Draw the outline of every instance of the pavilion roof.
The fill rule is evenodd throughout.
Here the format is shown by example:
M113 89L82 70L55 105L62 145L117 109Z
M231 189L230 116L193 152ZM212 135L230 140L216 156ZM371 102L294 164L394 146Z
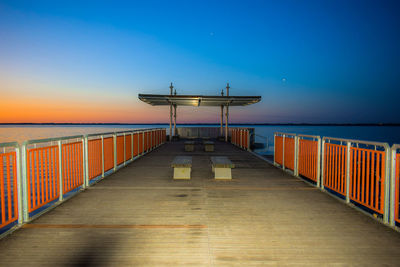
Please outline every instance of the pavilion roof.
M168 95L146 94L139 94L139 99L149 104L154 106L163 105L171 105L171 104L179 106L219 106L223 105L236 106L244 106L254 104L261 100L261 96L221 96L199 95Z

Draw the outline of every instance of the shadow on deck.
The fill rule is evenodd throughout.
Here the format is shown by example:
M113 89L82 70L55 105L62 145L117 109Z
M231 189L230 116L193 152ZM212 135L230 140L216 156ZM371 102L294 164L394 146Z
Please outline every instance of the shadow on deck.
M298 179L274 167L251 154L226 143L216 143L215 152L203 152L199 144L194 152L184 152L182 141L164 145L83 192L0 241L0 266L38 265L42 266L155 265L247 266L256 264L265 265L322 265L331 264L354 265L389 265L398 266L400 261L400 235L392 230ZM214 181L209 156L227 155L237 167L232 170L233 181ZM192 180L173 181L170 163L176 155L193 155Z

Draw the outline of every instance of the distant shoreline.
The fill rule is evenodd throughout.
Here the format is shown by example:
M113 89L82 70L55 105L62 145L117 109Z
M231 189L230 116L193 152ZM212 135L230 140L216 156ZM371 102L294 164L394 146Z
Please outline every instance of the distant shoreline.
M265 126L400 126L400 123L232 123L229 125L244 125ZM0 123L0 125L18 126L23 125L29 125L52 126L87 126L87 125L91 126L95 125L99 126L120 125L169 125L169 123ZM216 125L220 126L220 123L179 123L176 125Z

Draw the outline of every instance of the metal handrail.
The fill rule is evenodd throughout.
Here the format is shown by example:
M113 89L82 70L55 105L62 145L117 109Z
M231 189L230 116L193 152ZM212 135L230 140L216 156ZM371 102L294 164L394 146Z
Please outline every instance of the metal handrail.
M388 143L371 141L358 140L352 139L339 138L329 137L323 137L322 140L327 140L342 141L350 143L360 144L364 144L376 146L380 146L386 148L384 149L389 149L390 147Z
M292 136L296 136L296 134L292 133L288 133L278 132L274 132L274 135L279 135Z
M320 136L314 135L300 134L296 135L299 137L303 137L316 139L320 138Z
M70 136L58 137L42 139L38 139L28 140L23 142L22 145L27 145L36 143L44 143L58 141L74 139L79 139L84 138L84 135L78 135L74 136Z
M7 142L3 143L0 143L0 147L17 147L19 146L18 142Z

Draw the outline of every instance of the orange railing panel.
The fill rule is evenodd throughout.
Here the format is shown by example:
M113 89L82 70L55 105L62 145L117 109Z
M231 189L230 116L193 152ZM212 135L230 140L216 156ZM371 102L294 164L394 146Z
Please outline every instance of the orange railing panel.
M295 148L295 140L294 138L290 138L286 136L284 140L285 140L284 151L284 166L289 169L294 170L294 166ZM247 138L248 133L245 133L246 140Z
M58 155L59 151L58 146L47 146L47 147L27 149L27 176L28 198L28 211L31 212L51 202L59 197L59 159Z
M275 136L274 149L274 158L275 162L281 165L283 165L283 137L281 136Z
M383 151L378 151L370 149L351 147L350 150L350 191L349 189L350 199L369 208L381 214L384 212L384 195L385 173L385 159L386 153Z
M146 132L146 136L145 147L145 151L151 150L150 149L150 132Z
M139 152L141 155L144 151L144 133L142 132L140 133L139 134Z
M63 178L63 194L71 191L77 188L83 184L83 147L82 142L73 142L75 143L62 144L62 168ZM47 190L47 183L46 185L46 192Z
M117 156L117 165L119 165L123 163L124 161L124 136L121 135L116 137L116 146L117 152L116 150Z
M318 164L318 141L312 140L303 139L299 139L299 145L298 150L299 148L298 170L299 174L312 180L317 182Z
M399 213L400 205L400 197L399 193L400 189L400 153L397 153L396 156L395 175L395 216L395 221L399 223L400 223Z
M250 140L249 132L250 131L246 130L242 133L244 134L244 138L243 140L244 142L243 146L245 149L249 149L249 138Z
M156 145L156 131L152 131L152 148L154 149Z
M245 134L244 130L240 129L238 131L237 142L239 147L244 147L245 143Z
M127 161L131 159L132 157L132 135L130 134L125 136L125 160Z
M17 183L17 179L16 156L16 152L9 152L0 154L0 209L1 212L0 217L0 228L14 222L18 219L18 206Z
M147 132L147 143L148 141L147 146L147 150L150 150L151 148L151 142L152 136L152 132L150 131L151 132Z
M105 172L108 171L114 167L114 146L113 137L106 137L108 138L104 138L104 170Z
M150 132L146 132L146 138L145 147L145 151L151 150L150 149L150 141L151 143L150 138Z
M102 173L102 141L99 137L99 139L96 139L88 140L88 168L89 178L90 180L101 175Z
M139 142L138 137L139 139L139 134L137 133L135 133L133 137L133 153L134 157L138 156L139 152Z
M330 189L343 195L347 194L346 193L346 176L347 168L346 163L347 157L346 153L347 147L343 145L334 144L330 143L325 143L324 170L324 186Z
M144 132L143 135L143 152L147 151L147 132Z

